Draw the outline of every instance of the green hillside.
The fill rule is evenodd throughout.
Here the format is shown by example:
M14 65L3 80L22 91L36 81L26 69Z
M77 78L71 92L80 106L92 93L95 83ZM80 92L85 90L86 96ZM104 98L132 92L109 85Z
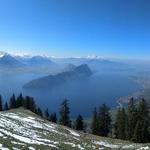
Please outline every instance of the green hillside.
M100 150L105 149L103 150L116 149L124 149L128 150L133 149L137 149L142 150L142 148L147 150L150 146L150 144L134 144L126 141L116 140L118 139L104 138L100 137L89 134L81 133L69 128L49 122L43 119L38 116L27 110L21 109L17 109L13 110L0 112L0 149L5 150L21 150L19 149L28 150Z

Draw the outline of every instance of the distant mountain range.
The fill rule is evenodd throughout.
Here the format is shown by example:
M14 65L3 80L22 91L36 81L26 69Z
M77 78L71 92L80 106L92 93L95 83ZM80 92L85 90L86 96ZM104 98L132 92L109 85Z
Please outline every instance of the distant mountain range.
M29 63L33 63L33 64L37 63L41 63L46 62L44 63L56 62L60 62L68 64L79 64L77 65L90 62L112 62L109 60L105 59L101 57L95 56L89 57L91 56L83 57L70 57L60 58L47 56L37 55L33 56L29 55L24 55L10 54L6 52L1 52L0 50L0 58L6 55L8 55L23 63L24 64Z
M89 65L84 64L82 65L81 65L77 67L76 67L72 70L56 74L57 75L51 75L40 78L32 81L24 85L24 88L33 89L47 88L50 89L54 87L62 84L67 82L67 81L71 82L70 81L79 79L91 76L92 75L92 71L91 70L88 66Z
M77 65L86 64L94 71L99 71L103 72L108 71L118 71L127 70L131 68L131 66L127 64L120 61L115 61L102 58L96 57L81 57L77 58L52 58L52 60L59 64L70 64Z
M5 54L2 56L1 54L0 61L0 66L3 67L23 67L23 64L19 61L10 55L9 54Z
M40 64L45 65L50 65L55 63L53 62L49 59L50 58L39 56L33 56L30 60L29 58L28 64L33 65L42 65Z
M0 52L0 66L3 67L8 67L12 69L12 68L17 67L28 67L34 69L40 70L42 66L42 68L48 68L48 70L57 70L56 72L60 71L64 72L67 71L72 70L76 67L74 66L78 66L82 64L86 64L94 71L99 71L103 72L108 71L117 71L128 70L132 67L129 67L130 65L120 62L108 60L100 57L86 57L62 58L58 58L46 56L34 56L24 55L20 56L16 55L11 55L7 53L3 52Z
M28 66L29 67L37 65L40 66L44 66L52 65L56 64L49 59L49 58L41 56L35 56L31 57L27 56L14 56L4 52L0 52L0 66L3 67L21 67L26 66L26 67Z
M22 56L15 56L16 59L21 62L27 65L53 65L54 63L55 62L51 61L51 59L47 57L41 56L35 56L29 57L31 56L24 56L26 57Z

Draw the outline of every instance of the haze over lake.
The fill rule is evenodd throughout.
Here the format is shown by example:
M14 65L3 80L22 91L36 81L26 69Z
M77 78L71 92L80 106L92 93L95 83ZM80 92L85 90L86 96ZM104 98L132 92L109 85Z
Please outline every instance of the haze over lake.
M38 104L44 109L48 107L51 111L56 111L57 113L60 104L64 98L66 98L70 100L71 111L71 115L74 116L80 113L87 117L90 115L94 107L104 103L108 104L111 107L116 107L117 105L116 101L119 97L127 95L140 89L142 87L136 83L129 78L129 76L121 73L112 73L108 72L110 73L96 73L94 74L90 77L84 80L75 80L65 84L59 86L54 88L51 90L46 89L40 90L25 90L22 88L24 84L32 80L43 76L48 74L40 73L42 74L30 73L4 73L0 74L0 93L2 93L5 98L9 99L12 94L14 93L18 94L21 92L25 95L29 95L34 97Z

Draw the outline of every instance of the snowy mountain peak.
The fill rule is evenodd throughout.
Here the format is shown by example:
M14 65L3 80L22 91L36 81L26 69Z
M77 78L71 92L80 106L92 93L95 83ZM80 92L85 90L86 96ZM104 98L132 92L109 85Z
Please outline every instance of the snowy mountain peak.
M3 55L8 55L8 54L12 56L13 57L28 58L37 57L47 59L45 58L49 59L53 58L58 59L60 58L61 60L63 57L58 57L47 55L32 55L28 53L19 53L21 52L17 53L8 53L4 51L0 51L0 57L5 56ZM63 58L65 59L69 58L76 59L104 59L104 57L95 55L90 55L86 56L74 57L65 57Z
M85 58L90 59L102 59L103 61L104 57L99 56L95 55L89 55Z
M0 51L0 58L6 55L7 55L9 54L3 51Z
M1 56L0 59L0 66L3 67L13 67L11 66L16 67L21 67L24 65L22 63L17 60L12 56L10 54L1 52L0 55Z

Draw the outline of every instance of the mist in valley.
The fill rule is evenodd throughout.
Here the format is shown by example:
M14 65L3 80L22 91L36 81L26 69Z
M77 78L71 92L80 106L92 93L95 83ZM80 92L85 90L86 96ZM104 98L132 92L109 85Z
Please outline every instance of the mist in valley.
M56 69L53 68L54 72L49 66L49 70L45 69L41 70L42 69L37 69L37 66L31 66L35 69L29 71L25 69L21 71L16 69L9 72L1 69L0 80L0 91L3 95L3 99L9 100L10 96L14 93L17 95L22 92L24 96L28 95L34 97L37 103L43 110L49 108L49 112L58 112L60 104L63 99L67 98L70 101L71 115L73 117L80 113L86 117L90 116L95 106L98 106L104 103L111 107L117 107L117 101L121 96L125 96L140 89L142 87L135 82L129 77L134 73L131 72L129 67L122 68L122 65L111 65L107 63L102 65L99 63L95 65L92 63L88 64L93 73L92 75L86 78L79 79L75 79L54 87L45 89L46 88L40 89L27 89L23 88L24 85L32 80L52 74L58 74L55 72L62 72L64 67L68 66L68 62L66 63L58 63ZM73 63L77 66L80 64ZM36 72L35 70L36 67Z

